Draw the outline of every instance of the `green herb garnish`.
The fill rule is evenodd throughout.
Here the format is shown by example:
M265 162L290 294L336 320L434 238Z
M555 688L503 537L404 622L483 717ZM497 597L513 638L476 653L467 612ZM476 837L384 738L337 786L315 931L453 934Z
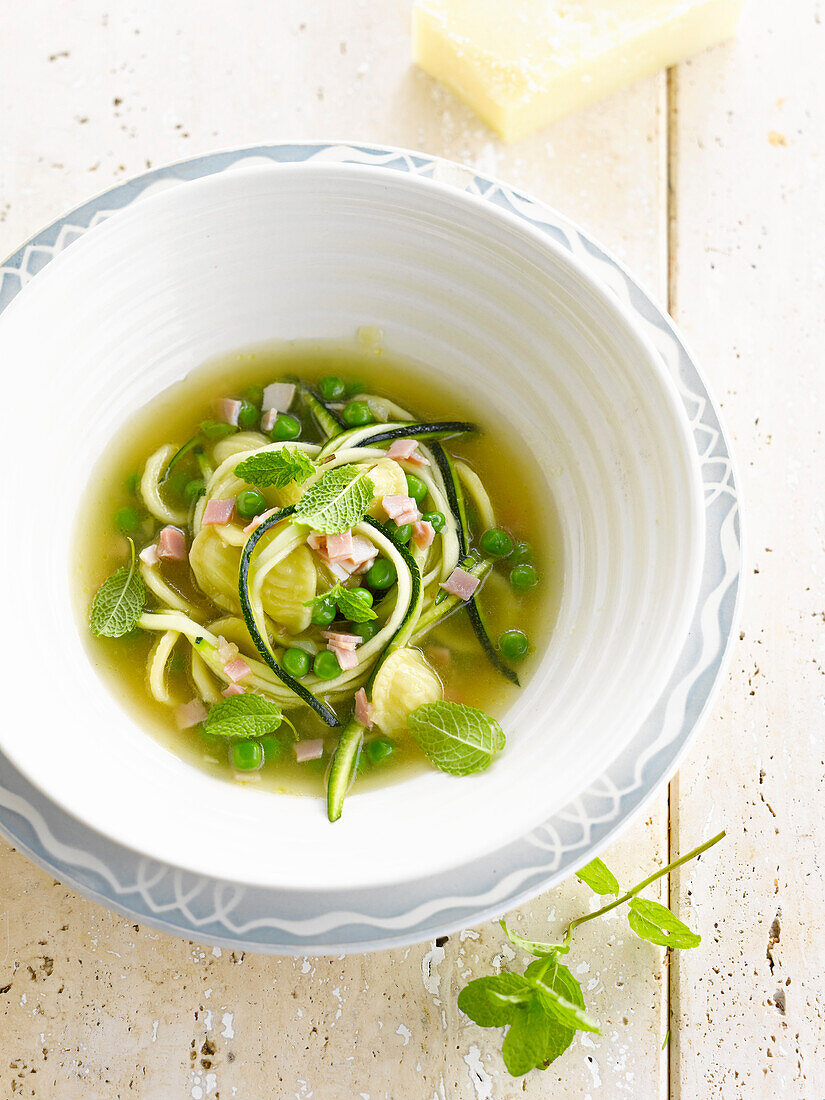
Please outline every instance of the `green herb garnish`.
M481 1027L509 1027L502 1045L502 1055L510 1075L520 1076L535 1068L545 1069L568 1049L577 1030L598 1032L598 1027L587 1015L580 983L560 959L569 952L574 929L628 902L628 922L634 933L644 940L670 948L692 948L700 943L701 937L692 931L665 906L637 895L654 881L706 851L725 836L724 831L657 871L615 900L590 913L571 921L561 942L557 944L528 940L509 928L503 919L500 924L512 944L537 957L526 968L523 975L508 972L472 980L459 994L458 1007ZM598 894L619 893L618 880L602 861L596 859L576 873Z
M377 614L360 594L367 591L361 588L347 589L338 581L331 589L306 602L304 606L316 607L320 604L336 604L341 616L354 623L363 623L377 618Z
M363 469L354 465L346 465L325 472L307 491L296 504L292 522L303 524L323 533L334 534L349 530L363 519L373 500L373 484Z
M496 720L480 710L464 704L444 701L420 705L408 717L408 726L419 747L436 767L450 774L462 776L485 770L490 764L494 755L505 747L505 734Z
M304 452L296 448L283 447L276 451L264 451L251 455L234 468L234 474L246 482L261 488L273 487L277 489L283 488L293 483L302 483L313 474L316 468L310 457Z
M131 556L129 565L121 567L103 583L93 598L90 613L90 628L93 635L117 638L133 631L144 609L146 597L145 585L137 567L134 541L129 538Z
M208 734L230 739L262 737L278 728L283 720L282 710L278 705L258 695L253 694L233 695L212 707L205 721L204 728Z

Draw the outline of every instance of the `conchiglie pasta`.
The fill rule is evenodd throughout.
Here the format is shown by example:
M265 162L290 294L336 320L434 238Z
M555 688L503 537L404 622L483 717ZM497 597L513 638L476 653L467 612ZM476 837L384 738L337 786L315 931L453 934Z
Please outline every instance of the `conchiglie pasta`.
M369 469L369 477L373 484L374 490L374 500L368 514L375 518L384 518L385 514L381 506L381 501L384 496L401 495L407 495L407 483L405 474L399 463L392 459L381 459Z
M444 696L441 680L427 662L419 649L403 647L391 654L384 662L376 675L372 690L373 715L375 724L387 734L396 734L406 730L408 714L423 704L440 701Z

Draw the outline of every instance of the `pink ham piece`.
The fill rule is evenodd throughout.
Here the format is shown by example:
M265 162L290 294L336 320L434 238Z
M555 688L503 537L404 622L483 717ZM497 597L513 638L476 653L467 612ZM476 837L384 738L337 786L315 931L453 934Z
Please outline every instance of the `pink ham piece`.
M326 553L329 558L333 560L342 559L352 556L353 548L353 536L351 531L347 531L339 534L329 534L326 538Z
M429 465L429 461L422 455L418 451L418 442L415 440L396 440L387 451L387 457L398 460L405 460L417 465Z
M238 684L233 683L224 688L221 692L221 695L227 698L241 694L245 694L245 689Z
M417 521L413 523L413 540L419 549L426 549L432 544L435 534L434 528L430 522L426 521Z
M362 687L355 693L355 714L356 720L369 729L373 724L373 719L374 709L372 703L368 700L365 689Z
M392 495L388 496L384 496L381 501L382 506L389 518L393 519L401 526L400 517L410 513L417 513L417 506L415 501L411 496L397 495Z
M333 644L329 643L328 648L337 658L342 671L348 671L357 667L359 663L358 656L354 650L341 648Z
M270 432L274 426L278 415L278 410L272 408L263 412L260 422L260 427L263 432Z
M324 550L326 545L326 537L324 534L317 532L310 532L306 540L310 548L319 551Z
M242 529L244 534L251 535L259 526L273 515L280 510L277 508L270 508L252 519L250 523Z
M151 544L140 551L139 557L142 562L148 566L151 567L157 564L159 560L158 546L155 544Z
M232 499L210 499L207 503L203 513L202 522L202 526L217 525L221 526L226 525L230 522L233 516L235 507L235 501L233 497Z
M339 581L347 580L351 573L342 563L329 560L324 556L327 567L333 576Z
M294 384L276 382L266 386L263 391L262 408L264 412L271 410L278 412L287 412L292 402L296 388Z
M314 739L310 740L300 741L294 744L295 757L297 762L305 762L321 758L323 756L324 746L323 739Z
M353 651L363 640L361 636L357 636L353 634L333 631L323 631L322 636L328 640L329 647Z
M175 708L175 717L176 723L179 729L184 729L193 727L206 719L207 715L207 711L200 699L196 698L187 703L180 705Z
M217 416L224 422L234 426L238 426L239 415L241 408L241 401L227 398L224 398L217 401L215 406Z
M184 533L176 527L166 526L160 531L157 551L159 558L180 561L186 560L186 541Z
M252 670L247 662L241 657L235 657L223 666L223 670L226 675L234 684L250 675Z
M469 600L479 586L479 579L458 565L446 580L440 584L440 587L450 594L456 596L462 600Z

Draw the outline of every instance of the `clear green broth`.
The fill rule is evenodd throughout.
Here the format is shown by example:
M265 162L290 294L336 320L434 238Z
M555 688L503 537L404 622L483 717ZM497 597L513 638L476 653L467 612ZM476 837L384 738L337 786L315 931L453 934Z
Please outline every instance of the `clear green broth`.
M175 726L172 709L154 700L146 687L146 662L157 635L138 630L121 639L93 638L86 627L90 602L98 586L126 559L128 543L116 530L113 517L121 506L141 507L127 482L142 469L146 458L163 443L182 444L194 434L200 421L212 415L215 398L238 395L247 385L265 384L291 374L311 383L328 374L365 382L365 390L388 398L425 420L470 419L482 428L477 435L448 440L447 451L466 460L481 477L493 503L497 524L530 543L541 582L526 595L517 595L509 585L507 561L497 565L481 590L480 603L492 637L509 628L522 629L531 641L531 653L517 665L522 687L548 644L556 616L562 576L561 542L555 509L530 459L490 406L453 391L419 364L387 353L379 344L298 342L246 349L211 361L167 389L140 411L110 444L94 470L80 505L72 567L77 613L92 664L121 705L169 750L217 777L283 793L320 795L335 735L304 706L288 713L303 737L326 737L324 759L297 764L285 732L258 772L235 772L222 745L209 742L198 728L180 731ZM432 631L420 646L444 682L445 698L473 705L500 718L520 689L510 684L486 662L465 614L458 612ZM401 738L393 755L379 764L370 764L363 753L358 778L358 788L397 781L429 765L411 738ZM179 642L170 666L169 685L180 703L192 698L183 641ZM161 524L148 517L144 528L147 541ZM471 511L474 536L482 534ZM336 708L344 715L349 705L343 700ZM217 609L203 621L226 613Z

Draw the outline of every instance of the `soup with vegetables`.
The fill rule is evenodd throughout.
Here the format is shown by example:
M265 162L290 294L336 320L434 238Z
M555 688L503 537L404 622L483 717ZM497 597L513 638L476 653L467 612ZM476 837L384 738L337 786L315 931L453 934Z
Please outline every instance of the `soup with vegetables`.
M553 627L561 568L552 506L533 469L492 409L474 408L412 363L392 359L380 350L309 344L241 352L202 369L164 393L134 419L101 460L81 509L78 588L94 662L120 697L139 708L141 721L183 757L222 777L261 784L275 791L324 794L330 821L339 819L348 790L387 781L428 764L458 777L486 769L506 745L500 721Z

